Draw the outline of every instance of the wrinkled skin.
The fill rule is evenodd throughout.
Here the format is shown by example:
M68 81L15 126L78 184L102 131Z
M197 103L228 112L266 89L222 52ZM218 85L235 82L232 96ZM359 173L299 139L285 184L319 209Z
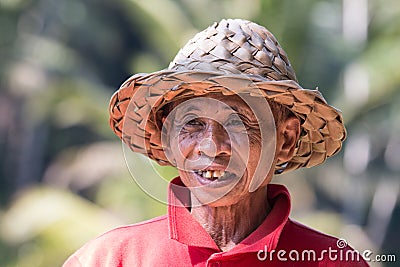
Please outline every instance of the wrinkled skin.
M233 205L235 202L249 194L249 187L258 164L262 147L260 127L258 121L251 108L238 96L212 95L208 98L199 98L192 101L188 101L175 107L173 117L173 124L170 131L170 147L173 148L172 155L179 169L180 176L183 182L197 197L201 203L219 206ZM208 180L197 174L196 170L228 171L225 179ZM270 131L268 135L269 142L275 145L275 132L272 113L269 117ZM274 156L273 149L269 155ZM268 169L272 166L261 166Z
M209 100L200 97L188 105L176 103L172 112L170 121L166 120L170 149L169 156L177 165L182 182L192 191L192 204L191 213L207 231L222 250L227 250L242 240L257 227L266 217L270 208L266 200L266 186L272 179L275 164L277 160L286 161L292 157L300 129L300 124L298 118L292 117L279 124L275 130L273 116L265 112L265 101L251 103L251 108L238 96L226 96L219 94L208 95ZM270 158L270 163L265 166L259 166L265 169L261 184L253 193L249 189L258 165L262 149L267 149L266 153ZM206 178L197 171L205 171L209 170L221 172L226 171L225 175L220 178ZM263 117L256 116L261 110Z

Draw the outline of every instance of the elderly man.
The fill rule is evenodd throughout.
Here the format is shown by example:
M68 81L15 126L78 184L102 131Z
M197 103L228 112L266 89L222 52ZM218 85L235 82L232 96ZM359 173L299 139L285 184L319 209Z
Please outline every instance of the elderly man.
M303 89L297 82L295 74L285 53L271 33L263 27L248 21L236 19L221 21L200 32L182 48L167 69L151 74L138 74L129 78L113 96L110 103L110 124L115 133L135 152L141 153L163 165L171 165L178 168L179 174L169 185L168 214L148 221L115 229L89 242L68 259L64 266L368 266L359 254L340 240L311 229L289 219L290 207L290 194L283 185L270 184L273 175L304 167L311 167L321 163L340 150L345 133L340 112L327 104L318 90Z

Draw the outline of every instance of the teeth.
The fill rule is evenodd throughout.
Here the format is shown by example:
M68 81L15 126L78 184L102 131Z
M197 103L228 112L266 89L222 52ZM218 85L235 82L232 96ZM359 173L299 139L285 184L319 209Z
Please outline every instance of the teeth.
M203 170L198 170L194 172L204 177L205 178L220 178L225 175L225 171L213 170L201 171Z

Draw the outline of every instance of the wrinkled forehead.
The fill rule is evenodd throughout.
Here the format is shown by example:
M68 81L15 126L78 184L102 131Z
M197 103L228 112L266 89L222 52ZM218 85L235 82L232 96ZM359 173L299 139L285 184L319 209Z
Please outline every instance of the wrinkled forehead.
M213 115L221 114L219 115L234 113L245 115L248 117L254 117L251 107L238 95L230 95L228 96L220 94L211 94L203 96L191 98L174 104L176 115L184 114L190 112L195 113L201 115L201 114L208 115L215 114Z
M218 93L211 93L205 95L178 100L171 103L169 109L174 111L174 115L183 115L189 113L208 115L215 115L219 114L224 115L232 113L245 116L248 118L256 118L256 114L263 115L262 117L267 117L266 115L270 113L268 103L264 98L258 97L253 97L246 94L225 95Z

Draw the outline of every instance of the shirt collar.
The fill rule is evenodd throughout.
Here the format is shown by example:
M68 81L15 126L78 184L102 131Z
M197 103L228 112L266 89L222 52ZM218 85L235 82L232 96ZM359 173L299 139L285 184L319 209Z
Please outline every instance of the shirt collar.
M176 240L181 243L191 246L204 247L220 251L220 250L211 237L205 230L192 216L188 207L190 206L190 190L184 186L179 176L170 182L168 196L168 214L169 232L170 238ZM291 207L290 198L290 194L285 186L277 184L269 184L267 188L267 192L268 201L272 208L266 218L260 226L231 250L226 252L226 254L264 250L266 245L268 251L274 250L278 243L280 235L288 219Z

